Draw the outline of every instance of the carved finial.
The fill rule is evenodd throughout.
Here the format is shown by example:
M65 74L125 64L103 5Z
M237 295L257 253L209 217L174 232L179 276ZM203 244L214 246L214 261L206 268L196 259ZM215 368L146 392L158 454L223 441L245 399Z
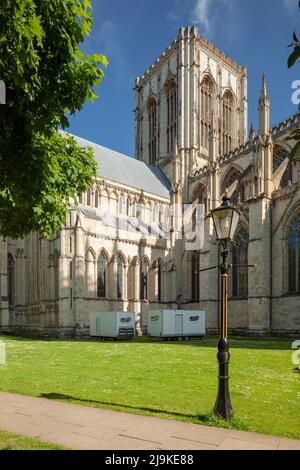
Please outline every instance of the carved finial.
M229 195L229 191L227 186L225 189L225 196L228 197Z
M267 74L263 73L262 78L262 82L261 95L265 97L267 96L267 90L266 79L266 75Z
M250 141L253 143L255 136L255 131L253 122L252 121L251 126L249 136Z

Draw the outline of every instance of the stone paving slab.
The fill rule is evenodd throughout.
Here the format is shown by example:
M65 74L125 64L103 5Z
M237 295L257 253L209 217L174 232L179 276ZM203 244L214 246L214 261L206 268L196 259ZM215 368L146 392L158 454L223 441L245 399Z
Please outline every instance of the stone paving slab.
M62 445L71 449L86 450L219 450L300 450L300 440L286 439L254 433L211 427L134 414L59 402L46 399L3 392L0 392L0 429Z

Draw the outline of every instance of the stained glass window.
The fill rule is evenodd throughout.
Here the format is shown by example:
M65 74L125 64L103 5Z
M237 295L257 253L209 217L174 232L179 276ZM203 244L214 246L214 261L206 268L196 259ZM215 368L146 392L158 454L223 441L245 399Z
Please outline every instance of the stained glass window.
M300 293L300 210L291 222L290 229L288 239L288 250L289 272L289 293Z
M242 298L247 297L248 293L248 268L240 266L238 265L242 265L246 266L248 263L248 243L249 237L248 233L245 228L240 228L235 237L232 252L232 295L233 297Z
M99 255L97 262L97 297L100 298L105 298L106 296L106 260L102 253Z

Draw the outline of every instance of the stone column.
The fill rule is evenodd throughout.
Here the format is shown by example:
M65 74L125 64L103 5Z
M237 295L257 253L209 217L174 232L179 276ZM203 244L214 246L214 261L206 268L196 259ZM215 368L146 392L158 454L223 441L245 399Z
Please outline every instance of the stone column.
M248 272L248 319L249 331L255 334L260 333L260 334L269 332L270 320L270 223L270 205L271 201L266 198L260 197L250 203L249 212L249 237L248 260L249 265L256 264L258 268L250 268Z

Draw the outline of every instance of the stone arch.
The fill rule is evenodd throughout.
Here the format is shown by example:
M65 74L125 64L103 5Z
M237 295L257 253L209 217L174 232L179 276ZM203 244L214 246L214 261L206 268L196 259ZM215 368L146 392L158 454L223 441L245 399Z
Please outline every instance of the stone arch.
M118 301L125 300L127 297L127 271L128 265L127 260L125 256L122 251L119 250L115 255L114 260L115 260L116 268L116 297Z
M172 154L174 150L176 141L177 129L177 84L176 79L172 76L168 76L164 84L163 88L163 92L161 98L162 108L164 111L161 117L162 124L161 127L161 131L163 135L166 135L165 143L166 147L164 148L162 153L166 155Z
M226 187L230 193L230 188L234 183L235 181L239 179L243 171L238 165L234 164L227 169L221 180L221 194L225 193Z
M249 225L243 219L238 225L235 232L233 241L231 254L232 260L232 266L230 288L231 293L232 297L237 298L247 298L248 294L248 268L246 267L236 266L239 265L247 265L248 263L249 230Z
M109 211L109 203L110 199L109 197L109 193L107 189L108 188L101 188L100 199L100 205L102 210L105 211Z
M289 182L292 182L293 174L293 163L290 157L290 150L286 148L286 146L276 143L273 149L273 175L275 174L285 160L288 159L287 162L286 167L281 176L278 182L278 186L282 188L288 186Z
M97 259L96 274L96 290L98 298L105 298L108 296L109 276L109 271L108 267L109 261L109 256L106 250L103 247L99 252Z
M300 258L300 201L297 201L281 221L281 230L283 246L282 252L283 254L282 260L283 286L283 292L296 293L300 293L300 274L299 270ZM295 284L295 288L292 288L291 281Z
M157 133L158 125L157 127L158 115L158 102L156 98L153 94L147 99L146 105L148 124L148 158L149 164L154 165L157 159Z
M217 84L212 74L209 70L205 70L201 75L199 83L200 88L201 86L206 79L210 81L213 87L213 90L215 94L217 89Z
M226 87L223 93L221 101L221 138L222 142L220 150L223 155L228 154L232 150L234 141L235 133L235 116L236 100L235 96L233 92L230 88Z
M118 203L118 213L121 215L128 215L128 210L130 202L130 198L128 197L126 193L122 192L119 196Z
M212 112L214 111L215 105L216 85L210 73L206 72L203 76L200 85L200 101L199 105L200 113L200 146L204 149L208 150L209 135L211 130L211 122Z
M86 249L85 259L91 259L95 260L96 258L96 254L95 250L91 247L90 247Z
M95 293L95 270L96 258L96 254L93 248L89 247L86 252L85 257L85 286L86 296L89 297L94 297Z

